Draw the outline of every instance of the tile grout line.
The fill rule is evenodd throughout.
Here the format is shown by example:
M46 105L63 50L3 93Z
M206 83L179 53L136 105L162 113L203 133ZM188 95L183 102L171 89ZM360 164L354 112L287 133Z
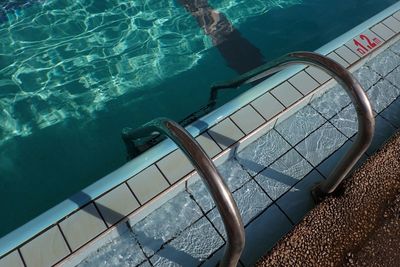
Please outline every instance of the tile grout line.
M167 245L180 236L183 232L187 230L192 226L200 221L204 217L200 216L201 217L192 222L193 223L178 232L172 237L166 241L155 251L154 252L151 256L149 256L150 259L154 257L157 253L164 249L166 246Z
M137 238L137 237L132 228L131 228L128 223L128 230L131 234L132 233L133 238L139 246L140 250L144 256L145 258L145 260L137 265L135 266L140 266L142 264L147 260L147 262L151 265L149 266L154 266L150 260L155 254L149 257L145 252L144 248Z
M305 70L307 69L306 67L303 71L317 83L319 85L313 90L309 93L309 94L314 91L323 86L323 84L324 84L326 83L321 83L312 75ZM322 70L325 74L329 75L329 74ZM309 65L308 69L310 67Z
M305 138L294 146L292 146L292 150L293 148L302 158L308 162L312 168L306 175L304 175L302 179L301 179L293 185L290 189L291 189L301 181L314 170L318 172L323 178L327 179L329 177L327 177L321 173L318 169L319 166L328 159L334 154L338 151L344 146L346 142L351 141L348 137L344 135L347 140L330 154L326 157L320 162L319 162L317 166L315 166L297 150L296 146L301 142L308 138L311 134ZM321 128L328 123L330 122L328 121L326 121L319 127L314 131L312 132L315 132ZM285 194L289 192L290 190L286 192L279 197L280 198ZM286 141L285 137L279 133L284 140Z
M210 133L209 133L211 129L218 125L223 121L228 118L230 118L230 116L227 117L219 122L208 129L206 131L208 135L214 143L216 143L219 148L220 150L221 148L221 152L220 152L215 156L219 156L218 155L223 153L224 151L228 149L233 145L237 142L235 142L230 146L224 149L213 137Z
M234 118L229 117L229 119L239 130L243 135L243 137L242 137L237 141L236 141L231 145L237 144L235 143L239 143L239 140L246 137L248 134L245 133L244 130L242 130L239 126L233 119Z
M274 116L277 117L282 114L290 107L293 105L294 105L299 101L295 101L292 105L287 106L282 103L280 99L279 99L272 93L273 89L277 88L276 87L269 89L267 92L277 101L285 108L277 114Z
M27 267L26 261L25 260L23 256L21 250L20 252L20 248L18 248L16 249L19 256L24 266Z
M209 255L208 256L204 261L200 262L200 264L196 265L199 267L204 265L208 261L215 255L219 252L222 251L222 250L226 244L221 245L217 250L216 250L212 253ZM216 267L219 267L217 264Z
M244 135L244 136L234 143L241 143L240 141L251 135L254 131L255 132L263 126L268 123L268 120L265 119L251 104L252 103L248 103L237 111L230 116L231 121L233 122L235 126L239 128ZM263 122L252 130L247 133L244 132L244 129L243 131L232 117L235 114L237 113L241 110L247 107L248 107L252 110L254 110L256 114L260 116Z
M250 220L248 225L250 225L253 221L259 217L270 208L274 205L276 205L278 208L284 215L289 221L293 226L294 224L294 223L291 219L280 207L277 203L277 199L274 200L273 198L269 196L269 195L265 190L259 183L255 178L253 178L252 178L256 184L260 187L264 194L266 194L268 198L272 201L262 212ZM290 191L290 189L293 187L290 187L286 192L281 195L283 195ZM285 154L287 154L286 152ZM297 185L297 182L296 183Z
M240 258L239 262L243 267L247 267L242 261Z
M350 140L358 133L358 128L357 131L350 137L349 137L331 121L333 119L338 116L342 111L354 105L350 99L350 103L349 103L342 108L328 120L332 125L336 129ZM365 91L366 94L375 86L379 83L383 81L385 81L389 83L399 89L397 86L392 84L389 80L385 79L388 75L394 72L400 65L399 65L385 76L383 76L371 69L371 71L375 72L380 78L372 85L367 89ZM379 113L374 110L374 107L373 110L377 114L375 117L379 115L395 101L396 101L399 96L393 101ZM327 117L323 114L321 114L319 110L318 110L312 106L311 107L318 113L325 118ZM372 102L371 105L372 107Z
M298 100L301 101L306 95L301 92L291 81L290 83L290 79L294 77L293 75L291 78L287 80L288 84L294 88L295 88L295 90L299 92L302 97ZM294 102L296 103L299 101ZM318 85L317 89L319 87ZM299 73L301 73L300 71Z
M387 42L393 38L397 33L396 33L393 31L382 22L384 21L382 21L378 23L377 24L370 28L370 31L377 35L380 38L384 41ZM373 30L372 28L376 27L374 26L379 26L380 24L384 25L392 34L393 32L393 36L389 37L388 40L384 40L386 39L382 37L378 32Z
M389 19L390 18L394 18L391 16L382 21L381 23L392 31L393 31L396 36L397 32L394 30L392 28L389 24L385 23L385 20Z
M68 248L70 253L69 254L70 256L73 252L73 251L70 245L67 240L65 235L61 228L61 227L57 222L56 226L59 230L62 236L62 237L66 244Z
M276 159L266 167L265 167L260 171L254 175L254 176L249 173L248 173L247 168L245 168L236 158L236 160L239 164L243 170L245 170L251 178L261 189L272 201L262 212L250 220L247 226L273 205L275 204L280 209L293 225L295 225L293 221L291 219L281 208L278 204L277 201L281 198L300 182L316 168L295 149L276 129L272 129L270 130L275 130L289 145L292 148L285 152ZM304 175L301 179L296 182L284 193L274 200L274 199L269 196L269 195L264 189L258 182L255 178L261 173L265 170L272 166L275 163L282 158L292 150L293 149L305 160L309 163L312 168L309 172ZM315 131L322 127L325 123L318 127ZM246 184L250 181L248 181L239 188L241 188ZM306 138L302 139L305 140Z
M109 229L112 226L108 226L108 224L103 215L100 211L100 210L97 205L95 201L92 201L93 204L95 208L99 215L106 227L106 230L105 231ZM99 235L104 232L103 230ZM122 217L121 221L123 219ZM96 237L98 236L97 234ZM113 223L112 225L114 225Z
M146 203L155 197L155 196L146 202L144 203L142 203L136 195L133 190L129 185L127 182L129 180L127 180L122 184L125 184L127 187L129 191L133 196L135 200L136 200L139 205L139 207L137 207L137 208L132 211L134 211L138 209L144 205Z
M233 120L232 121L239 129L240 130L243 132L240 128L240 126L239 128ZM256 177L254 176L255 177L251 176L249 176L253 178L252 179L256 180L254 178ZM256 110L257 113L259 113L255 108L253 109ZM315 168L318 172L317 167L316 166ZM336 152L336 151L331 154L331 155ZM249 105L251 106L250 102ZM313 78L311 75L310 76ZM295 88L297 89L296 86ZM279 99L278 101L280 102ZM211 135L210 137L212 138ZM347 136L346 138L348 139ZM285 154L288 152L284 153ZM260 187L262 188L261 185ZM201 207L200 208L202 211ZM284 104L283 106L285 106ZM314 165L310 165L312 166ZM300 93L301 93L301 92L300 91ZM275 96L274 95L274 97L275 97ZM260 113L260 115L261 115L261 114ZM266 121L267 123L267 120ZM330 121L329 120L329 122L330 122ZM245 134L245 136L246 136L246 135ZM347 140L346 141L347 143ZM218 143L217 142L217 144L218 144ZM290 143L289 142L289 144L290 144ZM292 146L292 148L293 148L293 147ZM301 154L300 153L300 155L301 155ZM329 158L329 157L328 156L328 158ZM247 183L247 182L246 181L246 183ZM268 197L268 194L267 195ZM196 203L197 203L197 202L196 201ZM206 217L207 217L207 216L206 215ZM215 227L214 226L214 228L215 228ZM314 168L314 167L313 167L313 168Z
M191 193L187 192L185 188L184 190L189 196L191 200L193 200L198 207L201 213L204 214L204 215L199 218L195 220L189 225L178 232L177 232L175 236L172 237L163 243L160 248L157 249L152 255L148 257L144 251L143 252L147 259L148 258L150 262L150 260L151 258L163 249L164 249L164 247L177 238L185 231L198 222L202 219L203 219L204 216L207 217L203 211L200 205L192 198ZM214 225L210 222L212 226L217 232L220 235L219 231L218 231ZM136 239L136 235L135 238L135 239L140 246L142 247L142 246L139 240ZM222 236L222 239L225 243L225 240ZM129 227L131 230L132 232L133 230L133 229ZM211 208L210 212L212 210ZM209 222L208 218L207 219Z
M390 17L391 17L398 21L399 23L400 21L400 20L398 20L394 15L399 11L395 11L395 12L386 18L386 19ZM384 20L385 20L385 19L384 18Z
M168 179L167 179L166 175L162 172L160 167L156 164L156 163L155 161L152 165L154 165L158 171L159 171L163 178L169 185L170 186L172 185ZM146 168L149 168L151 166L151 164L149 167Z
M347 104L343 107L342 107L333 115L329 117L328 117L324 114L323 114L310 103L311 108L312 108L325 119L329 121L345 109L352 105L354 106L354 105L351 100L347 93L347 91L342 87L340 85L340 89L343 89L341 90L346 91L346 95L345 96L350 99L349 100ZM383 76L376 72L367 65L363 65L379 76L379 79L368 88L363 91L366 93L380 82L383 80L385 80ZM334 86L328 89L320 96L314 100L312 101L316 101L321 98L330 91L334 89L336 87ZM388 75L394 71L394 70L390 72L389 71ZM355 73L357 71L356 69Z
M270 120L266 120L268 119L264 117L252 104L253 101L248 104L253 110L255 110L256 113L261 116L261 118L266 122L264 123L255 129L255 130L261 127L266 124L270 121L271 121L272 117Z
M322 128L325 124L329 123L330 124L343 135L346 139L346 141L342 144L329 155L326 157L320 162L319 162L317 166L315 166L299 152L295 147L292 148L298 153L311 165L313 169L307 174L303 177L303 178L309 174L314 170L318 172L323 178L328 179L328 177L320 172L318 168L332 156L337 152L349 141L353 143L353 141L345 135L342 133L328 120L329 121L327 121L317 129Z
M387 110L389 110L390 106L395 102L399 100L400 100L400 93L399 96L386 107L379 113L376 115L379 116L387 122L393 127L396 129L400 129L400 127L397 127L397 126L393 124L393 122L388 119L384 116L383 117L383 112Z
M196 199L192 193L187 190L186 191L197 206L201 212L203 216L201 218L205 217L206 219L211 225L218 234L222 239L224 242L225 245L227 242L223 236L219 231L217 228L208 217L206 213ZM215 207L211 209L211 210L215 208ZM218 210L218 214L220 214L219 212ZM226 231L225 227L224 228ZM212 201L214 201L213 199ZM207 190L208 192L208 189Z
M326 120L323 116L324 121L320 126L316 127L317 128L311 131L307 134L301 139L292 145L283 135L278 129L274 128L275 131L279 133L279 134L290 146L294 148L294 147L298 145L306 139L312 134L315 132L325 124L328 120ZM303 108L310 105L308 103L307 105L303 107ZM293 115L299 112L301 109L300 110L293 114ZM276 125L279 126L279 125L280 124Z
M382 115L381 114L380 112L378 115L378 116L384 120L391 126L396 129L400 129L399 127L395 125L388 119Z
M271 201L272 202L268 204L265 209L264 209L258 214L254 217L246 224L244 225L245 229L247 227L257 218L269 208L274 204L274 200L270 197L254 178L255 178L255 176L253 177L248 173L247 173L250 178L250 179L243 184L237 188L232 192L231 193L233 194L240 190L241 189L247 184L252 181L253 181L260 187L263 192ZM208 216L213 210L218 208L214 205L213 205L211 209L209 211L205 212L205 216L209 217ZM248 171L241 166L240 166L242 169L243 170L247 172ZM282 156L286 154L286 152L282 155ZM212 224L215 228L214 224ZM239 161L238 164L240 164Z
M345 109L353 105L351 104L353 103L349 103L337 113L330 118L331 119L326 119L326 123L327 122L334 128L338 131L349 140L353 137L358 133L358 128L357 131L350 137L349 137L338 127L332 122L333 117L334 118ZM317 110L311 106L319 115L324 117L325 118L323 114L322 114Z
M322 163L328 159L340 149L347 141L347 139L343 144L329 155L316 166L315 166L306 158L294 147L292 145L292 149L298 153L312 168L312 169L299 180L294 184L290 187L291 188L278 197L275 201L275 205L277 205L280 210L288 217L290 221L293 225L293 226L297 225L291 219L289 215L288 216L280 206L278 202L281 199L287 194L289 193L291 189L301 182L310 174L314 171L316 171L320 176L326 180L327 178L326 176L321 173L318 169L318 168ZM317 130L324 126L327 122L326 122L320 126ZM282 138L286 139L282 136ZM304 140L307 138L303 139Z
M265 166L259 171L255 172L255 174L254 175L250 173L246 167L239 161L236 155L234 157L239 164L248 174L251 178L254 178L271 166L279 160L288 153L291 149L288 150L284 152L268 164ZM279 134L282 138L281 133L277 131L276 128L271 128L266 134L271 131L273 130ZM288 143L291 148L292 148L292 145L288 142L287 142L285 138L283 138L286 143ZM307 136L299 142L299 143L308 137L309 136ZM313 132L319 129L321 127L319 127L315 130L311 132ZM296 145L298 144L297 142Z
M349 64L349 66L344 68L348 69L347 70L361 60L361 57L360 57L355 53L350 49L349 50L355 54L356 55L357 55L358 59L354 62L352 63L350 62L342 56L337 52L336 51L344 46L343 44L342 46L338 47L335 51L334 49L335 54L345 62Z
M50 227L47 228L39 233L40 234L35 235L35 237L30 238L28 241L24 242L24 244L27 243L32 240L36 237L42 233L43 233L50 229ZM395 33L394 36L393 36L387 40L384 40L381 36L381 39L385 42L387 42L398 35L398 33ZM94 200L90 201L93 202L96 208L96 209L99 213L101 217L103 216L102 215L98 209L97 204L96 206ZM70 213L72 214L78 211L82 208L90 204L90 202L86 205L81 206L83 207L78 208L78 210L74 212ZM69 214L62 219L57 222L57 224L58 226L58 222L60 222L67 217L71 215ZM394 12L393 14L389 16L384 19L386 19L390 17L392 17L397 20L398 21L395 17L393 17ZM379 115L390 106L390 105L388 106L377 115ZM109 192L116 188L115 187L103 194L103 195L107 193L108 192ZM382 21L371 27L371 28L379 24L379 23L383 23L384 24L382 19ZM21 245L17 247L18 252L19 250L19 249L22 245L21 243ZM254 176L250 176L253 180L256 176L256 175L253 177ZM336 128L330 121L329 119L328 122L329 122ZM387 119L382 116L380 117L384 118L385 120ZM346 135L345 135L348 140L350 140ZM134 195L134 196L136 199L138 198ZM157 166L154 162L153 164ZM127 187L131 190L129 186ZM97 200L100 196L96 198ZM104 223L104 218L103 219L102 217L103 221ZM310 76L313 78L311 74ZM256 110L255 108L256 112L259 112ZM107 229L108 227L106 223ZM342 131L337 130L340 132ZM286 154L287 152L283 153ZM273 164L272 162L270 165ZM125 182L122 183L126 183L126 180ZM365 54L364 58L366 56ZM284 107L286 106L284 105L283 105ZM334 154L336 152L335 150ZM313 166L312 163L311 166ZM380 37L378 34L377 35ZM363 58L362 56L361 59ZM297 89L296 86L295 88ZM238 128L241 130L239 127ZM210 137L212 138L211 135ZM260 187L262 188L261 185ZM338 56L340 56L339 54ZM273 97L275 97L274 95ZM290 146L290 143L289 144ZM316 167L315 168L316 170Z
M311 172L315 170L316 171L323 177L325 177L326 176L322 175L317 168L318 168L318 166L332 155L337 152L340 148L339 148L335 150L318 164L317 166L315 166L306 158L296 149L296 146L301 142L307 139L311 134L305 138L294 146L291 145L291 149L292 149L298 153L312 168L312 169L299 180L294 184L290 187L290 189L280 196L275 200L277 201L287 193L299 183L308 175L312 173ZM325 122L315 130L312 132L315 132L321 128L326 124L329 122L327 121ZM285 137L279 133L284 140L286 141ZM342 146L343 145L339 146L342 147Z
M285 113L283 112L290 108L295 106L299 103L304 99L306 95L305 95L300 91L293 85L289 82L289 79L293 77L295 76L293 76L283 82L281 85L285 83L286 82L295 89L295 91L301 95L302 97L294 101L294 102L287 106L282 103L278 98L278 97L273 94L272 91L278 87L280 86L277 86L269 90L270 92L271 90L271 95L272 95L286 108L279 114ZM319 88L319 87L320 86L316 87ZM296 75L298 74L297 72Z

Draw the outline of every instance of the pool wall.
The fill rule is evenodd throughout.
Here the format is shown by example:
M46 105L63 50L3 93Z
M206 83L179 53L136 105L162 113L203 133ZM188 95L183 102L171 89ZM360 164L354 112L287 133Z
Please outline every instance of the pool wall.
M167 140L140 156L23 226L0 239L0 266L38 266L51 265L62 261L70 255L81 252L84 247L98 237L113 230L116 226L130 218L131 223L138 221L182 190L197 178L190 163L170 140ZM193 135L218 165L230 157L236 150L240 150L273 127L278 120L283 120L305 105L313 98L322 94L334 82L327 76L313 68L293 67L277 74L186 128ZM400 2L387 9L316 51L327 55L347 67L351 68L362 63L380 47L385 47L393 43L400 31ZM380 42L374 49L361 50L354 44L353 37L360 42L361 34ZM122 218L115 216L112 211L127 216ZM50 249L48 244L53 244ZM48 253L44 253L48 247Z

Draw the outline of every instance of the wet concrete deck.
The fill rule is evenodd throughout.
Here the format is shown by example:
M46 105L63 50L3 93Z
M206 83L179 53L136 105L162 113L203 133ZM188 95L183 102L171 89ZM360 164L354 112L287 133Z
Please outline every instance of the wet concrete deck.
M330 197L313 210L284 238L266 255L258 262L256 266L400 266L400 132L379 151L365 162L366 163L344 182L336 197Z

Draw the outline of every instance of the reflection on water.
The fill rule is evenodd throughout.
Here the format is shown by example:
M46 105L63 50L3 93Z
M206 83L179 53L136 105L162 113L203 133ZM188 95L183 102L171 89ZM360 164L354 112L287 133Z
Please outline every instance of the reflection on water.
M160 83L165 79L189 69L196 65L204 52L213 45L192 17L176 0L138 0L134 1L120 0L108 1L66 0L30 1L12 1L2 5L2 14L7 11L7 20L0 25L0 110L0 143L14 136L27 136L34 131L57 123L67 118L76 118L84 122L94 117L96 111L104 109L106 103L129 92L142 90ZM243 10L236 14L241 18L254 15L253 10L264 12L274 6L280 6L297 3L298 0L272 1L251 1L246 4L247 11ZM233 8L250 1L237 0L226 3ZM224 7L224 12L228 12L230 8ZM215 36L211 37L216 45Z
M201 56L201 52L210 45L190 16L176 7L174 1L117 1L109 2L68 0L70 1L50 1L26 9L22 15L15 17L7 23L3 24L0 30L0 91L1 125L0 136L2 140L18 135L28 135L36 128L43 128L54 124L68 117L85 118L93 116L94 112L103 108L105 103L131 90L139 90L192 67Z
M0 24L0 192L2 199L0 209L9 215L0 221L0 236L4 235L125 163L125 152L120 137L120 130L127 126L135 127L154 117L163 116L179 119L194 111L206 101L209 93L208 87L213 81L236 74L224 62L210 38L198 24L195 18L177 0L103 0L14 0L15 4L29 1L29 5L19 5L8 8L7 19Z
M287 8L294 5L301 4L305 1L303 0L254 0L250 1L236 0L209 0L210 5L222 13L226 15L228 19L232 24L237 25L244 22L250 18L260 16L266 13L274 8Z
M255 68L265 63L264 58L260 50L244 37L242 35L231 23L224 14L214 9L208 2L208 0L178 0L193 16L196 20L198 24L211 39L213 43L217 48L225 60L227 65L238 73L242 74Z

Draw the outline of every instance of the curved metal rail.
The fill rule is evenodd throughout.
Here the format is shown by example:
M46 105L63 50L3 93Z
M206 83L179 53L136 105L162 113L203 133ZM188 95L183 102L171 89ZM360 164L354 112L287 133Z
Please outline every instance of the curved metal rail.
M361 86L348 70L335 61L325 56L311 52L294 52L286 55L240 76L232 81L217 84L212 87L210 102L215 106L218 91L219 89L235 88L245 84L251 83L275 73L291 65L312 65L330 74L346 91L356 109L358 120L358 133L355 141L352 146L338 163L331 174L328 179L313 188L312 193L315 200L319 201L328 194L332 193L347 175L370 145L374 134L375 126L375 121L370 102Z
M245 236L243 224L239 211L231 193L213 163L195 139L182 127L178 124L166 118L160 118L154 120L135 130L127 129L123 129L122 137L128 148L132 148L132 141L150 136L155 133L159 133L172 139L185 154L189 159L205 183L212 196L222 218L228 238L226 251L220 263L220 266L236 267L243 249L245 241Z

